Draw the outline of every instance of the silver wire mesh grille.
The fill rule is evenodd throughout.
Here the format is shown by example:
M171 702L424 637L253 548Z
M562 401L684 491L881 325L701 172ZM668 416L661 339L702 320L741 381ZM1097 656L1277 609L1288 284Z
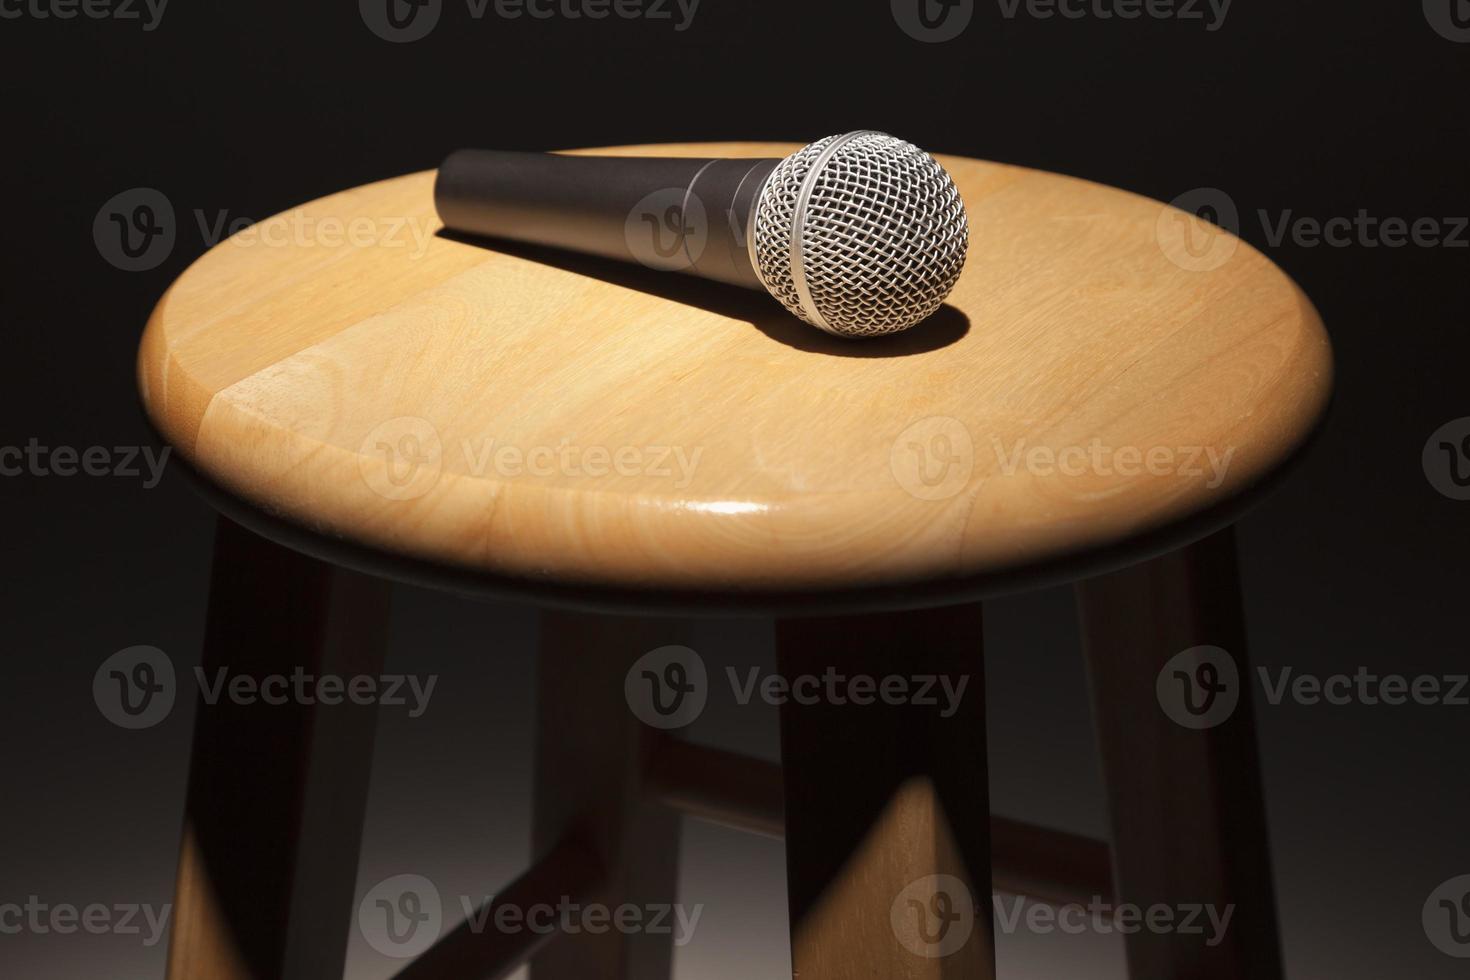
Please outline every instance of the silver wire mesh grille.
M968 245L968 227L963 202L951 178L933 158L912 144L879 132L823 138L780 162L767 181L756 209L754 240L757 268L769 291L793 313L809 323L845 336L875 336L904 330L933 314L952 290L962 270ZM791 235L800 232L801 269L795 269ZM819 170L812 172L825 151L841 140ZM801 294L801 272L811 299L809 309ZM801 200L806 186L811 192L802 216Z

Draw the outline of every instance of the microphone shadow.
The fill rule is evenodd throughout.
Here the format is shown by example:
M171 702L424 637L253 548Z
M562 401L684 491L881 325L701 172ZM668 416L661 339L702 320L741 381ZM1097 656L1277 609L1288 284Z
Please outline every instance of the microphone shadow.
M879 337L846 339L833 336L796 318L766 293L676 273L665 272L605 258L508 240L468 235L441 229L437 237L523 258L747 322L772 339L799 350L845 357L903 357L937 350L957 342L969 332L969 316L946 303L928 319L904 332Z

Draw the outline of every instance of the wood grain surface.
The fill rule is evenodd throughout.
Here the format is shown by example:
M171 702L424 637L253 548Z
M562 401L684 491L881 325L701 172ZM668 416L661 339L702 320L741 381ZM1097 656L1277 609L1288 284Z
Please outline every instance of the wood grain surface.
M159 432L199 471L251 504L309 529L398 556L513 578L576 585L769 592L907 584L988 574L1108 547L1233 499L1288 462L1318 422L1331 390L1331 348L1313 306L1281 270L1245 243L1165 204L1081 180L979 160L940 156L965 197L972 230L967 269L945 309L901 336L867 341L830 338L790 317L768 296L630 265L438 235L430 171L370 184L303 205L222 242L194 263L162 297L143 334L137 370L144 404ZM589 153L778 157L793 145L743 143L610 148Z

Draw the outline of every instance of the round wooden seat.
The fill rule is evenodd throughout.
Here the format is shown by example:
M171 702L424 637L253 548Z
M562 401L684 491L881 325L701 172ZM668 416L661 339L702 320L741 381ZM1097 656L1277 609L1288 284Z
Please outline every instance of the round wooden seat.
M1250 246L1158 202L1084 181L990 162L941 156L967 202L972 234L967 268L947 306L931 320L896 338L843 342L796 321L769 297L629 265L438 234L430 171L355 188L288 211L211 249L174 283L151 316L139 352L138 378L149 417L178 453L213 482L285 522L377 552L478 575L571 586L770 594L1004 580L1025 570L1117 551L1241 499L1289 460L1313 430L1330 395L1331 353L1319 316L1289 278ZM784 156L794 145L744 143L626 147L589 152L639 155Z

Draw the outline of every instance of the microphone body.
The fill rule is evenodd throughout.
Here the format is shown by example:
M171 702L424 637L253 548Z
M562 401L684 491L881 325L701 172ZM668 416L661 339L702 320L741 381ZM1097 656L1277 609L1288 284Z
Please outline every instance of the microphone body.
M927 152L882 132L860 131L824 138L783 159L618 158L478 150L457 150L440 167L433 194L441 220L452 231L577 251L767 291L793 315L829 333L846 337L877 336L907 329L937 311L960 277L967 252L968 223L963 202L949 174Z
M440 167L435 186L435 205L445 226L455 231L565 249L692 275L759 290L765 289L752 261L749 234L754 206L762 184L779 161L773 159L611 158L463 149L450 155Z

